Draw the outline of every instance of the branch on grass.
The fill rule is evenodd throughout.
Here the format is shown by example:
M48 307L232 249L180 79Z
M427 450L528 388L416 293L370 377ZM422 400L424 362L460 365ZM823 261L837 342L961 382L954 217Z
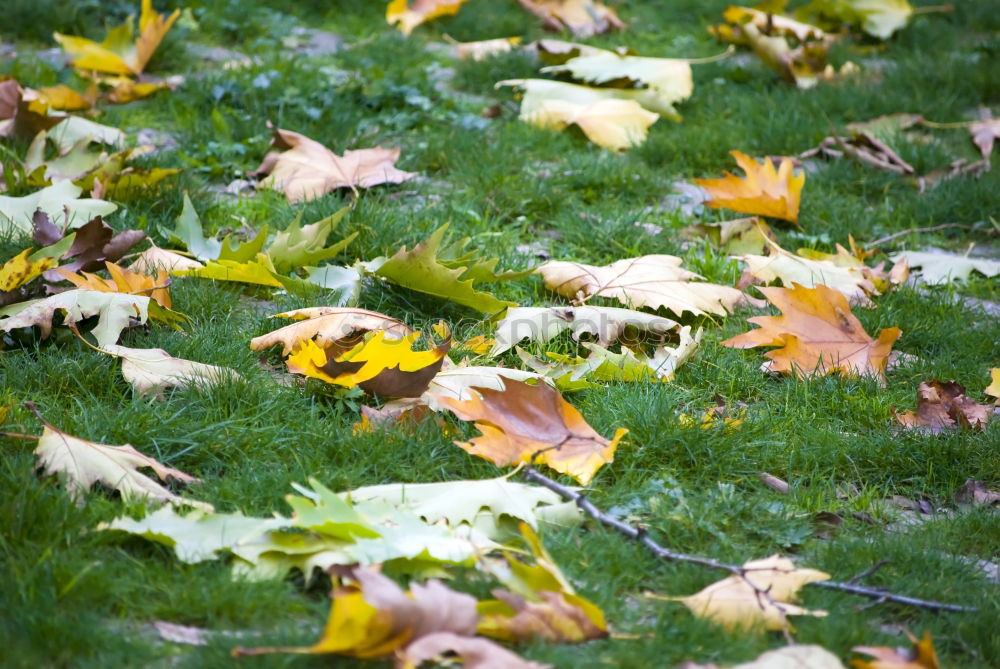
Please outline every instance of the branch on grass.
M664 547L651 538L645 530L623 522L605 513L587 499L585 495L567 487L542 474L529 465L522 472L524 478L557 493L566 500L575 502L582 511L605 526L641 543L656 557L670 561L690 563L724 571L745 578L746 570L740 566L721 562L710 558L675 552ZM808 585L846 592L882 601L888 601L933 611L974 612L977 608L927 600L896 594L877 588L861 586L851 582L816 581L806 584ZM770 599L766 592L762 592L754 586L758 593Z
M908 234L917 233L933 232L942 230L956 228L976 231L974 230L980 229L974 226L956 223L947 223L934 226L918 228L912 228L894 233L870 242L867 246L871 247L878 246L887 242ZM985 230L987 233L992 231Z

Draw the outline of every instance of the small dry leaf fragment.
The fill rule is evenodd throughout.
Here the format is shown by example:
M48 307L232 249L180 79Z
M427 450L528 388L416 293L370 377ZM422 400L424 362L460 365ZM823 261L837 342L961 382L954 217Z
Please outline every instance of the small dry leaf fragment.
M969 478L964 484L955 494L955 501L960 504L983 505L1000 505L1000 492L988 489L983 482Z
M746 154L734 150L730 152L746 174L743 179L731 173L720 179L694 179L695 183L705 189L712 198L705 205L717 208L727 208L744 213L766 216L786 220L798 225L798 217L801 192L805 182L805 174L793 175L793 163L789 158L782 158L777 170L769 157L761 164Z
M476 421L476 427L483 434L467 442L455 442L466 451L484 458L500 466L536 462L544 464L559 472L572 476L582 484L588 483L603 465L612 461L619 441L628 430L619 427L612 440L605 439L589 425L578 411L564 400L558 391L543 383L534 386L512 379L504 379L505 389L501 391L485 388L472 388L479 395L463 402L442 396L438 401L462 420Z
M864 660L856 659L851 661L851 666L857 669L941 669L930 633L926 631L922 639L918 640L906 631L908 637L913 646L909 648L873 647L856 646L851 651L871 656L874 660Z
M288 318L298 321L251 340L250 348L255 351L262 351L278 344L282 345L282 356L288 356L297 345L306 340L312 340L329 354L334 346L345 352L360 342L364 333L377 330L385 331L388 338L401 338L413 332L405 323L381 313L362 309L339 307L313 307L275 314L271 318Z
M543 276L546 287L563 296L572 299L599 297L613 298L630 307L666 308L679 315L689 312L695 315L713 314L726 315L744 296L740 291L730 287L693 280L703 278L695 273L680 268L682 258L668 255L648 255L620 260L606 266L596 266L573 262L551 261L541 266L535 271Z
M101 347L101 351L121 359L123 376L139 394L152 394L159 397L166 388L184 388L194 385L205 387L215 384L221 381L239 379L240 375L232 369L173 357L161 349L140 349L114 345Z
M378 147L370 149L348 150L340 157L318 142L298 133L274 127L269 124L274 134L271 144L280 151L268 153L254 174L265 177L259 185L284 192L291 202L309 201L339 188L362 189L386 183L400 183L412 178L414 174L397 169L395 165L401 150Z
M568 30L576 37L583 38L613 30L625 29L625 25L613 10L597 0L517 0L522 7L542 20L544 29L559 31Z
M950 428L965 428L980 431L984 429L992 413L992 406L984 404L980 404L965 395L965 388L954 381L945 382L931 380L920 383L917 392L917 410L898 413L893 410L893 414L904 427L926 430L932 433L939 433Z
M788 494L790 489L789 483L767 472L759 472L758 476L762 483L763 483L770 488L782 494Z
M791 288L770 287L759 289L782 313L781 317L761 316L747 319L749 323L756 324L759 328L721 342L723 346L735 348L751 348L759 346L781 346L765 355L771 361L765 364L765 370L803 376L824 375L837 372L844 376L873 376L884 385L886 367L892 346L902 333L895 327L883 329L876 340L871 337L852 313L843 293L822 285L811 288L795 285Z
M775 555L765 559L746 562L743 566L743 576L733 575L708 586L696 594L686 597L671 597L667 599L683 602L696 616L708 618L729 629L748 630L761 626L769 630L780 630L790 628L786 616L793 615L826 616L826 611L808 610L790 603L800 588L808 583L829 579L829 574L811 569L799 569L788 559Z
M142 467L150 467L162 481L171 478L183 483L190 483L198 480L187 474L166 466L150 457L144 455L130 445L113 446L85 440L68 434L45 422L32 405L31 407L43 422L44 429L35 452L40 467L44 467L46 475L58 474L63 481L70 496L79 502L94 483L100 483L120 492L123 497L133 500L148 500L158 502L194 506L212 510L212 505L178 496L154 480L138 471Z
M408 36L416 26L438 17L457 14L461 7L467 0L391 0L386 9L386 20L389 25L396 25L403 34Z
M306 340L286 359L289 371L346 387L358 386L370 393L392 397L418 397L426 390L429 383L440 370L451 340L429 351L413 351L412 346L421 333L417 332L397 338L389 337L382 329L347 351L332 355L311 340Z

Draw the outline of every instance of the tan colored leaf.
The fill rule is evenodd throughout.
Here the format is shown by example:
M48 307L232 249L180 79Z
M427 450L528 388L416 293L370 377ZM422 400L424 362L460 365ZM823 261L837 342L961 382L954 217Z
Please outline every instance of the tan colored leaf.
M985 394L997 398L1000 402L1000 368L994 368L990 370L991 378L991 383L984 391Z
M788 559L775 555L765 559L746 562L743 566L744 576L732 575L707 587L695 594L687 597L673 597L667 598L683 602L696 616L708 618L729 629L749 630L760 627L770 630L789 629L788 615L826 616L826 611L808 610L790 603L795 598L797 591L807 583L829 579L829 574L811 569L799 569Z
M45 428L35 451L40 467L44 467L46 475L58 474L63 481L70 496L79 502L94 483L100 483L120 492L123 497L132 500L144 500L212 509L210 504L180 497L137 470L143 467L150 467L164 481L169 477L184 483L190 483L198 480L183 472L169 467L137 451L132 445L112 446L89 441L69 435L42 420Z
M805 182L805 174L794 175L792 160L783 158L777 170L769 157L761 165L751 157L738 151L730 151L746 175L743 179L731 173L720 179L694 179L695 183L708 191L712 199L705 204L717 208L727 208L744 213L761 215L787 220L797 225L801 192Z
M203 268L204 264L194 259L176 252L152 245L149 249L141 253L129 267L132 272L138 272L151 275L163 271L198 269Z
M838 657L820 646L794 644L765 652L754 660L732 666L725 669L845 669ZM679 665L677 669L724 669L715 664L702 665L687 662Z
M159 397L165 388L185 388L192 385L209 386L227 379L231 380L241 378L239 374L231 369L173 357L161 349L138 349L115 345L101 347L101 351L121 359L123 376L139 394L152 394Z
M960 504L970 504L978 506L983 505L990 505L995 506L1000 505L1000 492L988 489L983 482L969 478L955 494L955 501Z
M924 637L918 640L907 631L908 637L913 646L909 648L869 647L859 646L852 648L852 651L871 656L875 660L852 660L850 665L856 669L941 669L930 633L925 631Z
M5 308L0 314L0 330L8 332L15 329L35 326L39 327L42 339L47 338L51 332L56 312L63 312L63 325L73 325L93 316L99 316L98 323L91 332L99 346L114 345L123 330L131 325L133 320L144 324L148 319L150 298L144 296L102 292L93 290L73 289L46 298Z
M989 160L994 147L995 141L1000 135L1000 118L989 118L987 119L973 123L969 127L969 131L972 137L972 141L980 151L984 159Z
M451 662L451 657L442 657L447 653L457 654L466 669L551 669L552 665L528 661L499 645L486 639L459 635L448 632L437 632L422 637L407 646L398 655L399 661L397 665L403 669L413 669L432 659L439 663Z
M703 278L697 274L680 268L682 258L668 255L649 255L636 258L623 259L606 266L596 266L573 262L549 261L535 271L541 274L547 288L569 299L588 299L595 296L613 298L631 307L666 308L679 315L689 312L695 315L710 313L723 315L732 310L744 295L734 288L692 280Z
M699 223L686 226L679 231L684 239L706 238L715 246L721 248L726 252L735 255L746 254L761 254L767 249L767 240L776 241L774 234L766 223L761 219L755 216L714 223Z
M408 36L416 26L438 17L457 14L461 7L467 0L392 0L386 8L386 22L391 25L398 25L399 30Z
M400 183L412 178L414 174L398 170L394 165L400 154L400 149L377 148L346 151L343 156L339 156L321 144L301 134L268 125L274 132L272 145L281 152L269 152L254 174L260 176L266 176L259 185L284 192L291 202L308 201L340 188L362 189L386 183Z
M584 38L610 31L624 29L625 25L613 10L597 0L518 0L522 7L542 20L544 28L557 31L568 30L576 37Z
M920 383L917 392L917 411L897 413L893 409L893 414L904 427L920 429L933 433L939 433L947 429L963 427L979 431L984 429L992 414L992 406L984 404L980 404L965 395L965 387L953 381L945 382L933 380Z
M481 61L493 56L510 52L521 43L521 37L508 37L470 42L454 42L453 47L456 57L465 60Z
M782 312L782 316L760 316L747 319L761 328L723 341L721 345L736 348L751 348L759 346L777 346L782 348L766 353L771 362L765 364L765 370L802 376L823 375L838 372L844 376L872 375L884 385L886 365L893 344L901 334L901 329L893 327L882 330L877 340L868 335L852 312L843 293L820 284L811 289L796 284L791 288L760 288L768 300Z
M469 453L482 457L500 466L522 463L540 462L585 484L589 482L600 467L612 461L619 441L627 431L620 427L610 441L595 431L575 408L566 402L558 391L543 383L533 386L511 379L505 379L503 391L481 388L473 388L480 396L464 401L443 397L438 400L461 419L474 421L483 435L468 442L455 442Z
M318 347L329 352L334 345L345 351L357 344L364 333L377 330L385 330L387 338L399 339L413 332L406 324L392 317L376 312L362 309L338 307L313 307L275 314L272 318L289 318L298 321L251 340L250 348L255 351L262 351L278 344L282 345L282 356L288 356L298 344L307 340L314 340Z

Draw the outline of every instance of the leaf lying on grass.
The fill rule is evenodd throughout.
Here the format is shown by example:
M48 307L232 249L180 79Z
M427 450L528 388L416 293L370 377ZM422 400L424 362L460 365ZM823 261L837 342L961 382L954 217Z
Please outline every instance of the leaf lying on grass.
M497 55L510 52L521 44L521 37L509 37L467 42L453 42L452 47L456 57L463 60L469 59L478 62Z
M409 36L415 27L427 21L444 16L457 14L461 7L467 0L391 0L386 9L386 22L390 25L396 25L403 34Z
M761 164L748 155L735 150L730 152L746 175L743 179L731 173L720 179L694 179L694 183L706 190L712 198L704 204L711 207L730 209L744 213L773 217L789 221L797 225L801 192L805 182L805 174L794 175L792 161L786 158L782 159L777 171L769 157Z
M603 464L611 462L619 441L627 431L623 427L617 430L612 440L605 439L589 425L578 411L564 400L559 392L544 383L533 386L511 379L505 379L503 391L481 388L472 388L479 396L463 401L440 397L440 402L462 420L476 421L476 427L483 434L467 442L455 442L463 449L501 466L537 461L574 478L585 486Z
M917 412L908 411L901 413L891 412L904 427L924 430L933 433L939 433L947 429L966 428L979 431L983 430L990 419L993 409L990 405L980 404L965 395L965 387L953 381L945 382L933 380L919 383L917 394Z
M0 266L0 291L7 292L12 291L31 281L55 265L55 259L43 257L37 260L30 260L29 255L34 250L28 247Z
M205 267L203 263L176 252L158 247L154 244L148 249L140 254L129 267L130 271L148 274L154 274L160 271L170 272L174 270L197 269Z
M680 268L682 258L668 255L649 255L636 258L623 259L606 266L596 266L564 261L549 261L535 271L543 276L546 287L567 298L585 300L595 296L613 298L630 307L666 308L679 315L688 312L698 316L708 313L726 315L745 296L738 290L725 286L691 280L703 278L697 274Z
M886 367L892 346L902 333L895 327L882 329L877 340L868 335L852 312L843 293L820 284L811 289L793 284L792 288L763 288L759 289L782 313L780 317L764 316L749 318L748 322L759 325L761 329L753 330L720 343L724 346L735 348L750 348L760 346L781 346L765 355L770 361L763 366L765 370L806 377L837 372L844 376L871 375L884 385Z
M767 240L776 241L774 234L766 223L758 217L748 217L713 223L699 223L686 226L679 231L681 237L685 239L707 239L713 246L733 255L751 254L760 255L767 249Z
M913 646L909 648L874 647L860 646L853 647L852 651L871 656L875 660L852 660L851 666L857 669L937 669L941 668L933 643L930 632L925 632L923 638L919 640L906 631L908 637Z
M46 422L37 411L32 409L43 423L44 429L35 452L40 467L44 467L46 475L58 474L72 498L82 503L84 494L97 482L119 492L126 499L132 501L148 501L191 506L212 510L211 504L180 497L137 470L143 467L150 467L162 481L171 478L183 483L190 483L198 480L183 472L168 467L138 451L131 445L113 446L89 441L69 435Z
M167 388L184 388L194 385L205 387L213 385L221 381L239 379L240 375L232 369L173 357L160 348L140 349L114 345L105 345L100 351L121 359L122 363L122 375L133 387L136 392L143 395L151 394L158 398L162 396L162 391Z
M826 611L808 610L790 603L800 588L808 583L830 579L828 574L812 569L796 568L791 560L775 555L765 559L749 561L743 564L744 576L732 575L707 587L695 594L687 597L664 597L657 595L653 598L680 601L686 605L694 615L708 618L729 629L749 631L755 629L781 630L791 628L786 616L791 615L827 616Z
M435 411L441 411L449 408L442 404L442 399L447 398L462 401L476 397L477 393L473 388L482 387L500 391L504 390L506 381L511 379L522 382L547 382L541 373L503 367L471 366L451 366L438 372L433 378L420 398L403 400L387 404L383 408L396 412L419 406L426 406Z
M111 278L105 279L95 274L86 272L78 273L70 272L62 268L55 269L61 276L78 288L91 290L148 296L158 304L166 309L170 309L172 304L168 290L170 279L163 270L159 270L157 276L153 276L132 271L121 267L111 262L105 262L105 266Z
M77 228L97 217L109 215L117 210L117 205L97 199L80 199L81 188L68 181L63 181L41 189L29 195L21 197L0 196L0 235L11 236L20 233L31 233L34 214L39 208L50 218L59 223L65 228Z
M301 342L312 340L329 355L335 347L345 352L361 341L361 334L377 330L385 331L387 337L401 338L413 332L405 323L384 314L362 309L338 307L313 307L275 314L271 318L286 318L298 321L255 338L250 341L250 348L255 351L262 351L278 344L282 345L282 355L287 356Z
M922 282L931 285L939 285L948 283L952 281L967 281L974 270L987 277L993 277L1000 274L1000 261L983 258L972 257L944 252L939 249L929 249L925 251L905 251L890 256L893 262L905 261L911 267L919 268L919 277Z
M150 298L145 296L78 289L63 292L44 299L16 304L0 310L0 330L9 332L15 329L35 326L39 327L42 339L47 338L51 332L57 312L63 312L63 324L72 326L90 317L99 316L98 324L91 331L99 348L116 344L123 330L131 325L133 321L141 324L147 322Z
M63 260L69 260L69 262L44 273L46 279L53 282L61 280L64 276L59 272L73 272L83 270L96 270L104 267L106 262L115 262L124 256L126 252L145 238L145 232L138 230L125 230L117 234L98 216L75 231L64 235L50 220L44 212L36 212L34 219L33 239L50 247L49 258L57 255Z
M259 183L261 187L283 191L291 203L308 201L340 188L361 189L387 183L400 183L416 176L395 168L395 162L399 159L400 150L377 147L372 149L348 150L340 157L318 142L298 133L270 126L273 132L272 145L279 150L268 153L261 164L253 174L266 177Z
M517 0L522 7L542 20L544 29L558 31L569 30L576 38L584 38L614 30L624 29L625 25L613 9L596 0Z
M846 669L838 657L829 651L818 645L812 645L793 644L778 649L767 651L754 660L729 667L728 669ZM686 662L680 666L684 669L724 669L718 665L712 664L703 665Z
M813 0L809 4L802 8L802 12L817 15L825 19L845 23L855 24L868 34L886 41L897 31L906 26L913 13L913 8L907 0Z

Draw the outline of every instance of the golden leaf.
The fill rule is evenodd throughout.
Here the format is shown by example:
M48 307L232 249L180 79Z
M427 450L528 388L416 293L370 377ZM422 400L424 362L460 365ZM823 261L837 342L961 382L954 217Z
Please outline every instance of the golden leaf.
M771 361L765 364L765 370L795 374L799 376L823 375L837 372L845 376L870 375L885 383L885 371L892 345L902 333L897 327L882 329L877 340L868 335L859 321L852 313L843 293L820 284L811 289L794 284L792 288L759 288L769 301L782 312L782 317L763 316L747 319L760 328L726 340L721 345L736 348L750 348L760 346L776 346L783 347L765 354Z
M578 37L583 38L613 30L625 29L625 25L613 10L600 2L593 0L518 0L522 7L541 19L545 28L553 30L568 30Z
M617 430L612 440L605 439L587 423L578 410L565 401L558 391L543 383L534 386L509 378L504 380L504 390L473 388L479 396L463 401L441 396L437 400L461 419L473 421L483 435L468 442L456 442L463 449L501 466L523 463L540 462L585 484L591 480L599 468L612 461L619 441L627 431L623 427Z
M114 292L149 296L162 307L169 309L172 305L167 286L169 286L171 280L165 271L158 269L156 277L131 271L110 262L104 262L111 277L110 281L89 272L72 273L61 268L57 268L58 273L65 279L80 288L105 292Z
M990 370L991 378L991 384L983 391L988 395L1000 399L1000 368L994 368Z
M42 258L37 261L30 261L29 255L33 249L25 249L0 267L0 291L11 291L30 281L55 265L56 261L51 258Z
M438 17L457 14L461 7L467 0L412 0L412 6L409 0L392 0L386 8L386 22L391 25L398 25L399 30L405 35L409 35L415 27L425 22Z
M717 208L727 208L744 213L762 215L790 221L797 225L801 193L805 180L805 173L794 176L792 160L786 158L782 159L777 171L769 157L761 165L749 156L735 150L730 152L747 175L743 179L729 172L722 179L694 179L695 183L705 189L712 198L705 205Z
M850 665L856 669L940 669L940 664L929 632L925 632L924 637L918 640L907 631L908 638L913 645L912 648L868 647L860 646L852 648L853 651L871 656L875 660L852 660Z

